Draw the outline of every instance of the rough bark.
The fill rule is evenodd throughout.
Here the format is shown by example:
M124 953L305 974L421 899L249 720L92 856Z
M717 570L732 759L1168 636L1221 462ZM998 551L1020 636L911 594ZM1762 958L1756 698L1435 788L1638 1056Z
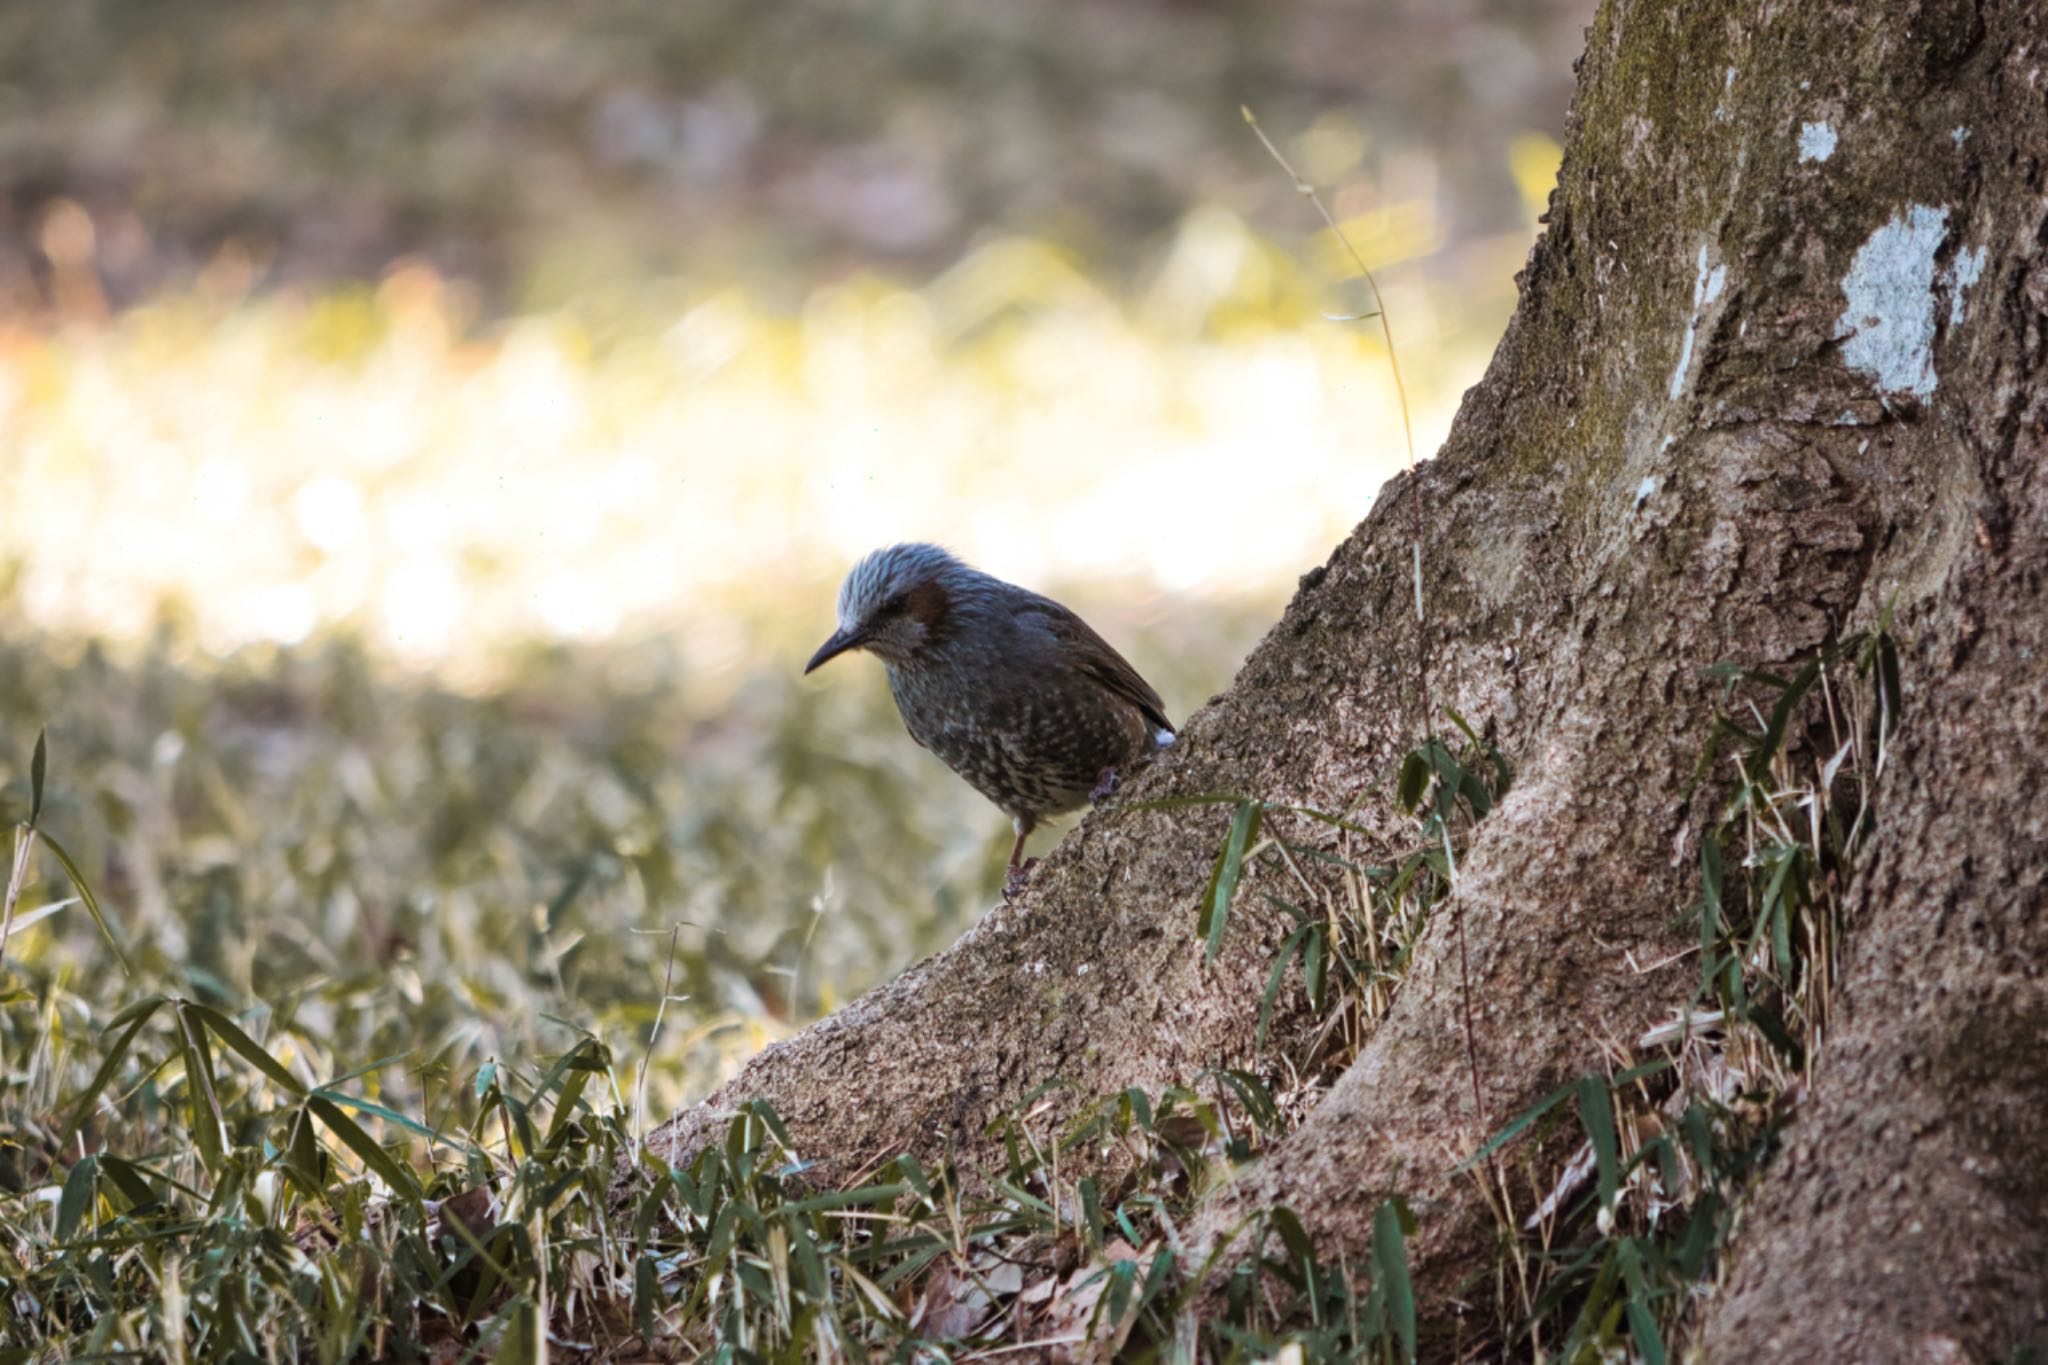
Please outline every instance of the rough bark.
M1885 82L1868 87L1871 105L1908 115L1879 151L1894 199L1947 207L1950 245L1987 248L1981 276L1940 331L1937 389L1914 420L1892 423L1902 458L1948 475L1948 531L1914 566L1929 594L1911 615L1907 725L1883 786L1874 857L1856 886L1841 988L1842 1016L1821 1057L1820 1081L1787 1155L1771 1172L1736 1243L1734 1269L1702 1333L1715 1359L2011 1360L2048 1350L2048 827L2040 792L2048 765L2048 15L2039 5L1956 7L1871 35L1853 64Z
M1471 1180L1452 1171L1479 1136L1682 1002L1693 978L1678 955L1703 811L1685 795L1714 704L1700 668L1721 660L1782 665L1898 603L1910 649L1909 738L1882 793L1878 862L1861 880L1839 1018L1793 1156L1768 1176L1704 1332L1709 1354L1914 1359L1941 1348L1988 1359L2047 1336L2048 1164L2038 1159L2048 1088L2048 998L2040 981L2045 818L2028 799L2048 768L2048 400L2042 315L2048 300L2048 19L2036 1L1612 3L1590 31L1560 184L1513 323L1442 452L1419 471L1432 677L1439 702L1492 725L1518 776L1512 795L1477 829L1450 912L1437 914L1390 1015L1306 1123L1208 1210L1193 1235L1210 1242L1258 1206L1288 1203L1333 1256L1361 1251L1382 1192L1403 1190L1422 1216L1412 1255L1426 1312L1444 1322L1453 1284L1490 1261L1496 1233ZM1220 962L1203 969L1192 913L1222 833L1217 811L1093 815L1048 858L1019 902L993 910L954 947L779 1048L659 1133L657 1150L687 1158L740 1098L770 1097L806 1152L850 1169L891 1150L986 1161L981 1125L1053 1075L1070 1081L1052 1117L1094 1095L1250 1061L1263 976L1280 929L1247 890ZM1301 592L1237 678L1123 800L1225 792L1334 809L1383 776L1416 734L1408 481L1401 481ZM1467 1080L1456 924L1463 915L1484 1116Z

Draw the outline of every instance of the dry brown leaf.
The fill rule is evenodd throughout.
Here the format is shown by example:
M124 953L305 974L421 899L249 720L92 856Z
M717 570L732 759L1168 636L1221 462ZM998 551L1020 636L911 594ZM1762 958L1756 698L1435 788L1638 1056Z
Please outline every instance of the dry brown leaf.
M1076 1268L1062 1282L1035 1322L1032 1338L1048 1342L1047 1359L1075 1364L1109 1361L1121 1349L1137 1319L1136 1294L1120 1322L1112 1323L1097 1321L1096 1309L1109 1284L1108 1269L1112 1263L1137 1261L1141 1254L1120 1238L1107 1243L1098 1259Z

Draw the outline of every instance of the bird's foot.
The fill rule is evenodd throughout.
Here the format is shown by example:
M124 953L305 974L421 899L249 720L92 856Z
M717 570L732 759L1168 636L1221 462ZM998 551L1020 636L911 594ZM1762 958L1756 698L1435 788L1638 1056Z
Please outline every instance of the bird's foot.
M1098 805L1115 793L1120 783L1120 776L1115 768L1104 768L1099 774L1095 785L1089 793L1090 803Z
M1031 872L1038 864L1040 860L1035 857L1009 866L1003 894L1004 901L1008 901L1020 893L1028 883Z

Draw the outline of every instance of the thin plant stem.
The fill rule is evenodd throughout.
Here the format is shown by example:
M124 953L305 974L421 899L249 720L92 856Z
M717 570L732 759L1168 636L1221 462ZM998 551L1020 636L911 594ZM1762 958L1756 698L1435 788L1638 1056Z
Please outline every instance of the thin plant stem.
M12 930L14 915L25 882L25 878L36 836L35 827L23 823L16 830L13 861L4 896L4 907L0 907L0 966L4 966L7 942Z
M1396 391L1408 461L1412 540L1412 575L1415 604L1415 639L1418 697L1425 743L1434 746L1436 735L1430 686L1428 641L1422 593L1422 548L1424 521L1412 420L1387 307L1369 266L1322 199L1314 185L1302 176L1264 131L1249 106L1240 105L1241 114L1260 142L1313 208L1353 262L1369 290L1387 349L1390 371ZM1463 1023L1475 1116L1482 1133L1488 1128L1476 1044L1464 906L1455 894L1455 873L1452 890L1453 926L1458 945Z

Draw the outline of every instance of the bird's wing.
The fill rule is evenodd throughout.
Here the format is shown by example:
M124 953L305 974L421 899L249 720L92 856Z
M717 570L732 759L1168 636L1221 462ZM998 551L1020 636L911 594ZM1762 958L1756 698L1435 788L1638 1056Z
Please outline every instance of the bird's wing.
M1032 617L1075 657L1082 671L1111 693L1136 707L1155 728L1171 735L1176 730L1166 716L1162 698L1121 655L1075 613L1050 599L1035 596L1019 610L1019 615Z

